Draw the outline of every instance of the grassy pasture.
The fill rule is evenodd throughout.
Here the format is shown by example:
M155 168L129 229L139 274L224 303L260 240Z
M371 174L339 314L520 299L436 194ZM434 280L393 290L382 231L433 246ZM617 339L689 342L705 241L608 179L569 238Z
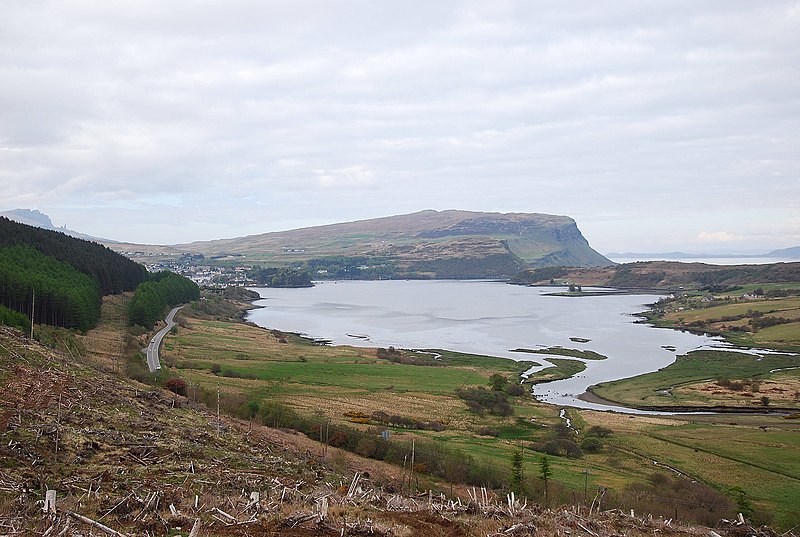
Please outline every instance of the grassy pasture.
M343 414L348 411L383 412L445 423L447 428L440 432L391 428L394 439L428 438L459 449L478 460L490 461L500 475L509 473L511 454L522 445L541 440L559 421L557 408L525 397L513 398L515 417L471 414L453 392L460 385L486 385L491 374L497 372L511 377L530 367L530 363L442 351L439 360L423 353L413 356L435 362L435 366L405 365L378 358L374 349L314 345L303 339L239 323L216 322L188 318L175 334L168 335L164 362L188 382L215 391L218 384L224 396L239 397L243 400L274 400L288 404L302 414L353 426ZM745 486L755 506L773 513L780 527L792 527L792 507L798 500L794 490L797 456L784 457L783 453L798 448L800 423L772 416L716 417L717 422L709 422L710 417L652 417L569 410L576 427L583 430L592 425L603 425L614 430L600 453L587 453L583 458L549 457L555 482L582 498L586 470L590 470L588 485L590 493L601 485L620 491L633 482L646 482L653 471L671 472L652 463L654 459L725 491L734 485ZM692 352L675 370L661 370L659 378L639 382L639 393L629 397L638 402L650 389L698 380L698 376L714 379L726 371L731 378L794 376L791 371L767 375L765 371L790 364L787 357L769 356L761 360L732 353L710 354L706 360ZM525 449L524 472L527 477L537 476L541 454ZM585 364L578 360L554 359L565 377ZM479 433L484 427L496 431L496 437ZM212 374L211 367L219 363L221 374ZM638 404L665 404L661 399ZM226 369L242 377L224 376ZM769 423L768 431L758 428Z
M696 330L706 330L724 335L732 343L745 346L759 346L773 348L796 349L800 347L800 296L748 300L735 299L732 303L724 293L717 296L724 299L721 303L701 304L698 296L675 299L668 302L666 306L667 311L662 315L651 313L647 316L658 326L672 327L689 325ZM754 318L753 313L759 314L764 321L773 318L791 319L790 323L754 329L750 323ZM792 286L774 284L763 288L787 289ZM734 320L738 315L744 318Z
M747 429L691 423L683 426L657 427L627 439L632 447L652 455L663 463L676 468L695 478L700 478L723 491L738 487L743 488L756 505L764 511L770 512L779 526L796 524L799 520L794 506L800 505L800 462L798 458L798 431Z
M288 402L301 401L308 398L317 399L324 409L323 399L349 400L358 399L372 400L394 398L401 394L408 394L408 400L417 400L422 393L426 396L443 396L463 407L454 394L456 387L467 385L486 385L491 374L498 373L515 378L534 363L445 351L428 351L440 355L438 359L424 353L410 353L433 365L427 366L400 364L377 358L375 349L341 346L333 347L309 344L307 340L286 334L280 334L244 324L188 319L177 335L168 335L165 346L165 361L174 365L192 382L211 387L219 382L238 387L235 392L264 397L279 395ZM430 410L403 404L414 408L413 418L425 419ZM372 411L387 406L373 402ZM219 376L211 373L214 366L220 367Z
M800 514L796 509L800 499L800 423L777 416L722 416L718 415L661 417L651 416L629 416L612 413L581 412L588 424L609 427L617 432L611 437L611 445L608 458L631 471L644 463L650 463L649 472L662 471L670 472L664 465L676 469L693 478L701 480L724 492L738 486L745 490L748 498L760 512L770 514L774 525L788 529L800 522Z
M731 406L750 406L760 398L760 393L753 393L751 398L743 397L738 400L726 397L716 401L712 400L713 393L706 393L696 390L684 390L688 386L702 384L714 379L745 379L756 378L764 380L779 380L783 378L795 378L800 375L800 370L771 373L770 370L800 366L800 357L795 356L766 354L762 356L728 351L694 351L678 357L674 363L655 372L617 381L598 384L591 390L604 399L635 407L648 406L697 406L722 403ZM786 400L787 406L800 408L800 402Z
M755 333L751 336L754 343L760 345L768 345L777 343L795 347L800 345L800 322L793 322L791 323L773 326L762 329ZM794 311L794 316L782 315L788 318L798 318L798 313Z
M673 311L665 315L665 319L675 321L682 319L686 322L699 321L706 321L727 316L743 315L751 311L758 311L766 314L772 313L778 316L783 316L792 311L800 310L800 297L785 297L782 298L744 301L707 307L691 310Z

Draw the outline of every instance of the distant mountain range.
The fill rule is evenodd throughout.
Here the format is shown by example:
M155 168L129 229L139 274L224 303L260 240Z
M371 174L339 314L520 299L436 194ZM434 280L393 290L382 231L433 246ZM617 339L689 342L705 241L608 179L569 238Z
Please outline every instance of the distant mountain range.
M490 213L453 210L441 211L427 210L416 213L219 240L204 241L168 246L154 246L120 243L103 239L91 238L119 252L167 255L193 254L221 260L270 266L304 266L321 273L329 268L355 267L349 272L363 277L506 278L526 268L561 265L584 267L614 265L611 261L591 248L572 218L538 213ZM1 213L15 220L85 238L89 236L54 227L48 217L38 211L16 210Z
M773 250L767 253L759 254L716 253L715 254L705 253L691 253L677 252L655 253L629 252L610 252L605 255L610 258L631 259L653 259L670 260L693 259L738 258L767 258L790 259L795 260L800 258L800 246Z
M49 216L37 210L21 209L14 209L8 211L0 212L0 215L16 222L48 230L61 232L73 237L103 243L109 245L116 242L111 240L95 237L66 228L66 226L60 227L55 227Z

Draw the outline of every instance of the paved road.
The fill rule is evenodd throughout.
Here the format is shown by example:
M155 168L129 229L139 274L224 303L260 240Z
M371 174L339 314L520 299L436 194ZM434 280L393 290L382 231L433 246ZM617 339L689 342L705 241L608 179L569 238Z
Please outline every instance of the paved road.
M172 309L165 318L166 326L153 336L146 350L147 362L150 372L153 373L161 369L159 357L159 348L163 338L175 324L174 317L178 310L184 306L180 306Z

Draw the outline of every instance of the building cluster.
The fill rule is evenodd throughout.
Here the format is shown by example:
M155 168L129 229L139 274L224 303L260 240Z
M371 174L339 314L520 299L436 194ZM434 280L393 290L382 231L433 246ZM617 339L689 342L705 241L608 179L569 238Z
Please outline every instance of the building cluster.
M167 270L181 275L192 280L200 286L223 288L237 286L257 286L258 284L253 278L249 277L252 267L247 265L229 266L221 266L198 263L199 260L189 256L183 256L176 259L162 259L150 262L143 262L144 266L151 272Z

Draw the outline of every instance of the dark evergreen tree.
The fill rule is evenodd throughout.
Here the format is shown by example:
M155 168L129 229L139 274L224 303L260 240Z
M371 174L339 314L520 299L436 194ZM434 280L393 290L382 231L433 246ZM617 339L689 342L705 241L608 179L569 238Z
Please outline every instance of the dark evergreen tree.
M35 324L39 323L87 330L95 325L99 317L101 299L96 281L68 264L49 257L31 246L18 244L13 246L0 247L0 304L30 318L33 310Z
M199 299L200 295L199 287L192 281L180 275L166 271L151 274L149 280L141 284L137 287L128 309L130 325L138 324L150 329L161 318L168 308L181 303Z
M34 227L12 221L4 217L0 217L0 247L19 245L26 245L34 248L46 256L52 257L71 266L77 270L92 277L96 281L100 295L114 294L135 289L137 285L147 279L147 271L143 266L97 243L72 237L63 233Z

